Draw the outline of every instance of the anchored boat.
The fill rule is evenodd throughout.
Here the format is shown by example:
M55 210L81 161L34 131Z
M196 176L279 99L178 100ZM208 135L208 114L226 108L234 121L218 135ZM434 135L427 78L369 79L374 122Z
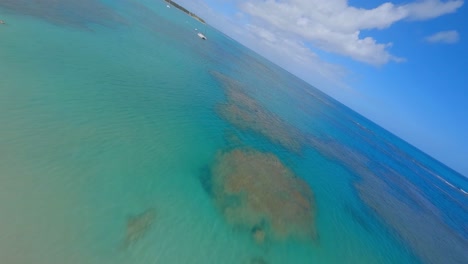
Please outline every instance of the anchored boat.
M207 39L205 35L200 32L197 34L201 39L206 40Z

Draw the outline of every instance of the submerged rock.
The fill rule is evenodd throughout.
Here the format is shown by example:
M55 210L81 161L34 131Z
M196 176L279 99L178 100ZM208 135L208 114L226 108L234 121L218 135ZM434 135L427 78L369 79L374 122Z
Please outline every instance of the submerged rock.
M217 204L222 211L228 223L251 230L253 239L260 244L267 239L279 240L289 238L308 239L314 239L318 236L315 227L315 205L312 192L307 183L296 177L290 169L283 165L281 161L274 155L249 149L236 149L219 155L216 162L212 168L212 189L214 198Z
M124 247L126 248L133 244L142 238L148 231L152 225L156 217L156 211L154 208L150 208L138 215L130 217L127 222L126 229L126 233L124 241Z

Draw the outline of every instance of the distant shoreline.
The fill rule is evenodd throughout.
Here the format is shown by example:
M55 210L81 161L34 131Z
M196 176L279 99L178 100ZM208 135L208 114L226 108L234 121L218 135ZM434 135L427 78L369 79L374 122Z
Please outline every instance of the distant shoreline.
M164 0L168 3L182 11L189 15L200 22L204 24L206 24L206 22L201 18L195 14L191 12L185 8L181 6L173 1L169 0Z

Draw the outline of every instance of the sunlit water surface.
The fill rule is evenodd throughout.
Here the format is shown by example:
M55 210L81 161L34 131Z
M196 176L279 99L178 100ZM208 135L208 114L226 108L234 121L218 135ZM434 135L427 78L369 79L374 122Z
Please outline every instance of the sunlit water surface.
M310 86L266 61L209 26L200 23L162 1L104 1L0 0L0 18L6 22L0 29L0 262L8 264L27 263L45 264L170 263L468 263L468 185L466 179ZM202 30L209 37L206 42L198 38L195 29Z

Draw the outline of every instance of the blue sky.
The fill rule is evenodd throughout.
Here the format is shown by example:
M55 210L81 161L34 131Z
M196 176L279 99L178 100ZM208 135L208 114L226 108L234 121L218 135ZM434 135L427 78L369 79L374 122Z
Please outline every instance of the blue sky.
M387 2L383 1L343 0L181 0L177 1L203 17L209 24L315 86L365 116L466 176L468 176L468 46L466 40L468 33L468 9L462 0L416 0Z

